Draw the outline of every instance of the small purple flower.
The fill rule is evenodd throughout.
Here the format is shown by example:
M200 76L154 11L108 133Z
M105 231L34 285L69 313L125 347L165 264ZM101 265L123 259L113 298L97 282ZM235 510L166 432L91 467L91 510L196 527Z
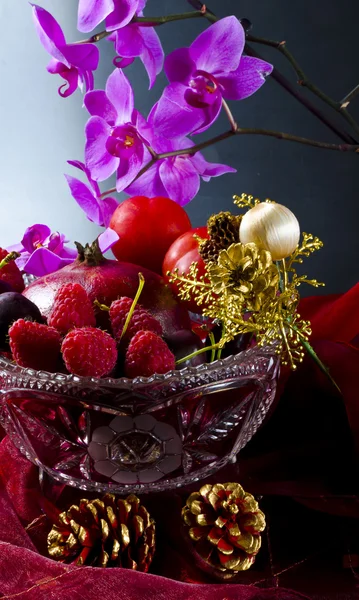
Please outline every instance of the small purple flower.
M140 195L144 194L149 197L162 196L168 197L175 201L182 206L190 202L199 191L201 178L207 182L212 178L226 173L237 172L234 168L225 165L207 162L202 154L198 152L192 156L188 154L165 158L158 161L138 179L124 190L130 195ZM151 146L158 154L191 147L195 144L186 138L180 140L169 140L156 136L151 139ZM150 154L146 151L145 164L150 160Z
M65 175L68 184L72 195L76 202L85 213L88 219L100 226L104 227L108 227L113 213L119 204L116 199L112 197L107 197L101 200L101 192L97 183L92 179L89 171L83 163L79 161L68 161L68 163L84 172L88 180L89 185L69 175Z
M78 15L78 29L82 32L90 32L105 19L106 21L106 30L111 31L123 27L131 21L137 11L142 10L146 4L146 0L79 0Z
M146 134L147 123L134 108L134 100L133 91L129 82L121 70L117 69L109 77L106 84L106 91L98 90L92 91L86 94L84 101L86 107L92 116L86 126L86 131L85 163L94 181L104 181L117 170L117 176L116 189L120 192L131 183L138 173L142 165L144 154L144 141L143 134Z
M107 40L114 42L116 52L119 56L114 59L114 63L116 67L123 68L132 63L136 56L140 58L148 74L150 83L150 89L154 85L157 75L162 71L164 58L164 54L160 40L154 28L145 26L135 23L131 23L126 26L112 33Z
M73 262L77 256L77 251L65 246L67 241L64 235L57 232L52 233L49 227L43 224L35 224L27 229L20 244L12 246L7 250L19 252L21 255L16 261L20 270L36 276L41 276L55 271Z
M77 87L83 88L87 91L93 89L94 85L93 71L97 69L99 60L99 49L93 44L67 44L61 27L50 13L44 9L36 5L32 5L34 22L37 33L42 44L46 50L52 57L50 62L47 67L48 72L52 74L59 74L67 83L63 84L59 89L59 94L63 97L67 97L76 91Z
M245 31L236 17L231 16L220 20L199 35L189 48L180 48L172 52L165 60L165 70L170 83L152 112L150 122L160 134L170 138L182 137L190 133L198 133L207 129L216 119L220 112L223 98L231 100L241 100L251 95L259 89L265 81L265 77L271 73L273 67L266 62L252 57L242 56L245 40Z

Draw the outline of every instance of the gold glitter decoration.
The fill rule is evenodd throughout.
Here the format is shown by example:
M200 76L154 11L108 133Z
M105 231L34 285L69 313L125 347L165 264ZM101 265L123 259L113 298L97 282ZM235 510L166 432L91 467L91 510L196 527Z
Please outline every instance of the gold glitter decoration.
M261 533L265 528L265 515L259 508L257 502L253 496L245 491L238 483L223 483L225 484L205 485L197 492L191 494L182 510L182 517L189 535L194 545L195 550L205 563L216 570L233 575L250 568L261 546Z
M126 500L117 498L112 494L107 494L101 499L88 500L82 499L79 504L70 506L68 510L60 514L57 523L53 525L47 540L49 554L53 559L63 562L75 564L79 566L86 565L101 567L120 567L147 572L151 563L155 550L155 524L148 512L135 495L130 495Z
M265 300L269 297L274 297L278 289L279 276L278 271L272 260L270 253L266 250L260 249L253 243L245 244L237 243L232 245L226 250L222 250L219 254L217 264L209 264L208 271L213 288L214 294L229 294L237 295L239 299L245 306L247 310L259 310Z
M187 274L175 272L169 274L171 282L177 282L180 299L186 300L193 299L202 310L201 314L222 324L222 337L215 347L218 359L224 345L240 334L250 333L254 336L258 345L274 344L277 353L281 355L282 364L289 365L293 370L303 359L306 351L314 358L322 370L328 373L315 354L309 343L311 332L310 323L300 318L297 309L300 297L297 288L303 283L316 287L325 285L314 279L308 279L306 275L298 275L294 266L323 246L322 242L311 234L303 233L298 246L288 258L274 262L269 252L252 243L244 244L237 242L220 251L216 259L212 259L205 264L205 272L200 277L197 264L193 262ZM235 202L239 207L254 208L260 201L252 196L244 195L235 197ZM211 222L217 222L214 215Z

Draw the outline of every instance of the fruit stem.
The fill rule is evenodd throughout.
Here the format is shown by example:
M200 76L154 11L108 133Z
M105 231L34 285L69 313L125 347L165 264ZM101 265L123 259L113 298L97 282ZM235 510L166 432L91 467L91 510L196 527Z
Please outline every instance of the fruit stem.
M0 269L4 268L7 265L11 262L15 260L20 257L20 254L16 252L10 252L5 258L0 261Z
M96 299L94 302L94 306L100 309L100 310L109 312L111 308L104 304L102 304Z
M137 304L143 288L145 283L145 279L141 271L138 275L139 279L139 285L136 294L134 298L130 309L127 315L126 319L120 338L120 342L126 332Z
M198 350L176 361L176 365L182 364L182 363L188 361L186 360L190 360L200 354L205 352L214 350L219 347L219 343L216 343L216 344L205 347Z

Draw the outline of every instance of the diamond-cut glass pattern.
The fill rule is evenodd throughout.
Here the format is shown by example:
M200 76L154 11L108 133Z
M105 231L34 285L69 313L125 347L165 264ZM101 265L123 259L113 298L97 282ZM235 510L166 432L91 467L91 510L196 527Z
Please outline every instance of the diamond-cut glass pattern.
M54 479L81 489L102 492L110 491L120 493L160 491L182 486L207 477L233 459L255 433L267 413L275 395L278 370L278 359L273 348L254 348L213 363L134 380L91 379L61 374L51 374L22 368L0 357L0 421L17 447L33 462Z

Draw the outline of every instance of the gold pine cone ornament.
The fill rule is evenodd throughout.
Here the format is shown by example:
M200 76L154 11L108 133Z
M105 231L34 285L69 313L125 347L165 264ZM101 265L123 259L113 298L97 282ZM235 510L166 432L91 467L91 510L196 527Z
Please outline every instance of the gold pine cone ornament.
M238 483L224 483L226 484L205 485L197 492L191 494L182 510L182 517L194 546L195 551L205 563L209 567L220 573L221 577L232 576L241 571L247 570L252 565L261 546L261 533L265 528L265 517L254 497L250 494L245 492Z
M59 515L58 522L52 528L48 536L48 552L53 559L63 562L75 564L79 566L86 565L101 567L120 567L147 572L151 563L155 550L155 525L147 510L135 495L130 495L126 500L117 498L112 494L106 494L102 499L86 500L81 500L79 504L70 506L68 510Z

